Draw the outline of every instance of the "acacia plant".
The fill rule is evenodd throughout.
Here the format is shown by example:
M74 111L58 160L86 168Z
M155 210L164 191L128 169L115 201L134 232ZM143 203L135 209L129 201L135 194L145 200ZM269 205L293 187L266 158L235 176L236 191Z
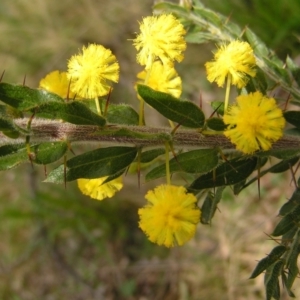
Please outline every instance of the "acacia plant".
M291 198L279 209L280 221L271 234L278 244L266 257L260 260L250 277L254 278L264 272L267 299L280 299L280 277L286 290L293 298L292 286L299 272L297 261L300 250L300 198L299 185L300 179L296 177L300 154L300 111L289 110L289 103L300 106L300 70L289 56L284 63L275 56L249 28L240 28L219 14L204 7L198 0L193 7L187 0L183 6L164 2L154 5L154 15L144 18L140 24L140 31L132 42L137 51L137 62L145 69L137 75L136 89L139 106L137 111L127 104L110 104L109 95L113 92L112 84L119 81L119 65L115 54L101 45L89 44L69 59L67 71L55 70L42 79L38 89L7 83L2 80L0 84L1 113L0 118L0 170L8 170L24 162L46 166L60 160L61 164L49 173L45 182L65 184L76 179L81 192L95 199L102 200L113 195L123 187L122 178L131 165L135 163L138 176L144 171L146 182L165 176L167 182L146 193L147 204L137 212L141 220L138 225L151 242L168 247L181 246L193 237L197 227L211 223L225 189L230 188L237 194L268 173L279 173L289 170L293 173L295 191ZM188 100L180 99L183 84L175 68L176 64L182 61L188 43L214 42L216 46L213 59L205 64L208 81L224 90L224 101L211 101L211 115L206 116L200 107ZM170 127L155 127L145 113L145 102L168 120ZM73 143L105 142L105 146L75 156L70 154ZM181 185L173 185L171 175L178 171L184 179ZM288 95L284 100L273 96L273 90L279 87ZM270 167L265 167L270 157L275 157L280 161ZM238 96L233 100L230 96L230 88L236 88ZM164 164L153 167L153 161L165 160Z

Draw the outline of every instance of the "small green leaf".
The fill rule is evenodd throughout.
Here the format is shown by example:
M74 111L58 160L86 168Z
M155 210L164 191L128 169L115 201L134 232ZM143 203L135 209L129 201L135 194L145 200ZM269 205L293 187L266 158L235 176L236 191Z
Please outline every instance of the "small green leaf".
M10 145L5 145L1 147L0 148L0 170L7 170L15 167L21 164L21 163L28 162L29 160L25 144L14 144Z
M282 218L275 228L272 234L274 236L280 236L286 233L290 230L297 226L298 222L300 222L300 205L299 205L295 207L294 210L289 213Z
M146 102L160 113L165 117L184 126L194 128L200 128L204 126L205 117L201 109L193 103L189 101L184 101L176 98L166 93L156 91L145 85L138 84L137 89L139 94Z
M299 129L300 129L300 111L287 111L285 112L284 113L284 117L288 123L289 123L295 126Z
M283 160L270 168L269 171L271 173L280 173L284 172L288 170L294 165L298 162L299 158L300 157L293 157L293 158L285 160Z
M139 116L137 112L130 106L125 104L117 104L119 105L113 104L109 104L107 113L106 118L109 123L117 124L132 125L138 125L139 121Z
M285 253L287 249L285 246L281 245L274 247L273 249L269 254L269 255L259 261L251 275L249 279L252 279L256 277L269 267L275 262Z
M43 104L38 107L37 114L42 116L45 118L55 119L54 118L63 120L70 123L80 125L93 125L104 126L106 121L104 118L93 112L84 104L78 101L70 101L68 102L48 102Z
M208 127L213 130L218 131L224 131L226 128L227 127L224 122L223 119L217 118L210 118L206 120L207 124Z
M206 174L199 177L193 182L189 188L191 190L199 190L207 188L212 188L216 187L221 186L233 185L240 182L244 180L255 170L257 163L257 158L255 157L245 159L237 158L225 162L219 166L214 170Z
M267 300L271 300L273 296L276 300L279 300L280 293L279 284L278 278L284 266L285 262L283 259L280 259L267 269L267 271L265 277L266 297Z
M26 86L14 85L2 82L0 85L0 100L9 105L18 109L22 111L26 111L35 108L41 104L50 101L61 102L65 101L62 98L55 94L44 90L32 89Z
M300 205L300 189L298 188L297 187L293 194L291 198L282 206L279 212L279 215L284 216L293 210L296 206Z
M87 152L83 154L77 156L67 161L66 167L65 174L64 173L64 165L62 165L52 171L44 182L63 183L64 181L64 175L66 176L66 181L70 181L75 180L81 178L87 178L89 179L113 175L119 172L131 164L135 157L137 153L137 149L133 147L109 147L105 148L102 148Z
M160 148L158 149L153 149L146 151L142 152L140 160L141 163L148 163L152 161L159 156L164 154L165 153L165 149L164 148Z
M221 199L223 191L225 188L225 186L217 188L217 189L215 194L210 191L208 192L206 197L202 205L201 210L201 223L204 224L211 224L211 221L214 215L217 208L217 206Z
M223 116L224 114L224 102L222 101L212 101L211 104L211 106L216 113Z
M2 117L0 117L0 131L1 131L7 136L11 138L15 138L19 137L20 133L17 126L10 120L6 118Z
M43 165L49 164L56 161L62 157L67 151L68 147L68 145L66 142L62 141L63 142L45 142L38 145L32 146L32 151L34 152L35 156L33 160L34 163L41 164L45 164Z
M199 173L205 173L210 171L217 166L218 162L218 149L200 149L198 150L194 150L187 152L182 153L171 159L169 163L170 165L170 172L172 173L176 172ZM155 168L148 173L147 173L145 177L146 181L153 180L162 177L166 175L166 171L165 164L164 164Z

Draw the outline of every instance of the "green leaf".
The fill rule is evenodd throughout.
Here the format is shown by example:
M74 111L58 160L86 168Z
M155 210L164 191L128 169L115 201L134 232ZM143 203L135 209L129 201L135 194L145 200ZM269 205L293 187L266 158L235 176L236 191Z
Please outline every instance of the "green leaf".
M287 122L295 126L299 129L300 129L300 111L288 111L284 112L284 117Z
M0 148L0 170L7 170L15 167L21 164L21 163L28 162L29 160L26 147L25 144L13 144L11 145L5 145L1 147Z
M46 165L56 161L62 157L67 151L68 150L68 146L67 142L61 141L63 142L45 142L38 145L32 146L32 151L33 151L35 155L33 161L34 163Z
M217 188L217 189L215 194L210 191L208 192L206 197L202 205L201 210L201 223L204 224L211 224L211 221L214 215L217 208L217 206L221 199L223 191L225 188L225 186Z
M280 259L267 269L267 271L265 277L266 297L267 300L271 300L273 296L276 300L279 299L280 294L278 278L284 266L285 262L283 259Z
M258 276L275 262L285 253L287 249L285 246L281 245L274 247L273 249L269 254L269 255L259 261L251 275L249 279L252 279Z
M0 131L1 131L7 136L11 138L15 138L19 137L20 133L17 126L10 120L6 118L2 117L0 117ZM21 128L20 131L22 131Z
M222 101L212 101L211 104L211 106L216 113L223 116L224 114L224 102Z
M217 118L210 118L206 120L207 124L208 127L213 130L218 131L224 131L226 128L227 127L224 122L223 119Z
M298 205L289 213L282 218L275 228L272 234L274 236L280 236L286 233L290 230L297 226L297 224L300 220L300 205Z
M298 162L299 158L300 157L293 157L293 158L285 160L283 160L270 168L269 167L269 172L272 173L280 173L284 172L288 170L294 165Z
M119 105L113 104L109 104L107 113L106 118L109 123L117 124L132 125L138 125L139 123L139 116L137 112L130 106L125 104L117 104Z
M293 194L291 198L282 206L279 212L279 215L284 216L289 213L299 205L300 205L300 189L298 188L297 187Z
M113 175L127 167L134 160L137 153L137 149L133 147L108 147L106 148L102 148L87 152L83 154L77 156L67 161L65 173L66 181L70 181L75 180L81 178L86 178L90 179ZM64 165L61 165L50 173L45 182L62 183L64 182Z
M166 93L156 91L145 85L138 84L137 89L139 94L146 102L160 113L165 117L184 126L194 128L199 128L203 127L205 121L205 117L201 109L191 102L178 99Z
M165 149L164 148L161 148L157 149L153 149L142 152L140 160L141 163L148 163L152 161L159 156L164 154L165 153Z
M0 100L7 104L16 108L22 111L26 111L37 107L41 104L50 101L61 102L65 101L62 98L55 94L44 90L32 89L26 86L14 85L2 82L0 85Z
M80 125L93 125L104 126L106 122L104 118L93 112L84 104L78 101L71 101L67 102L51 102L45 103L39 106L37 111L37 115L41 115L45 118L55 119L54 118L63 120L70 123Z
M172 173L176 172L199 173L205 173L210 171L217 166L218 162L218 149L200 149L198 150L194 150L187 152L182 153L171 159L169 163L170 165L170 172ZM156 179L162 177L166 175L166 170L165 163L155 168L146 174L145 180L147 181Z
M225 162L219 166L214 170L206 174L199 177L193 182L189 188L191 190L199 190L207 188L212 188L216 187L221 186L233 185L240 182L244 180L255 170L257 163L257 158L255 157L245 159L237 158Z

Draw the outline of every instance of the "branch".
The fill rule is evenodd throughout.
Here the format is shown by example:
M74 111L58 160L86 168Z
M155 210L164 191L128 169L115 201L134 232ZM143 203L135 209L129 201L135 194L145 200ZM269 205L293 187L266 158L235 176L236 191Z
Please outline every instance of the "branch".
M37 118L32 121L29 135L31 142L35 142L58 141L67 140L71 142L105 142L121 144L129 144L141 147L163 146L167 140L175 145L182 146L204 148L210 148L219 147L223 149L235 149L235 147L224 135L220 134L204 135L195 129L178 129L175 134L171 135L171 129L166 127L131 126L111 124L102 128L97 126L83 125L76 125L55 120L41 119ZM300 149L300 138L292 136L286 136L273 144L273 149ZM16 139L12 139L0 133L0 144L23 143L25 140L25 135ZM20 127L26 129L29 118L14 119L15 124Z

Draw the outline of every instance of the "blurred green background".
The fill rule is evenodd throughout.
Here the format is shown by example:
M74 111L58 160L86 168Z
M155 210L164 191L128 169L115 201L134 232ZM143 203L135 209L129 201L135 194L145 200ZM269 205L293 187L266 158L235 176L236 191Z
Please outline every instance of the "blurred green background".
M252 281L248 278L257 261L267 254L274 245L265 233L270 233L277 221L276 215L280 206L291 194L293 190L289 175L263 177L260 200L255 186L235 198L228 189L211 226L198 225L197 237L182 248L167 249L151 244L138 228L137 209L144 204L144 194L159 182L143 184L139 190L136 175L126 175L125 188L112 199L96 201L80 194L75 183L68 184L66 189L62 186L43 183L46 171L38 166L31 167L29 163L1 174L0 205L0 299L6 300L59 299L85 300L100 299L222 299L227 300L264 299L262 276ZM133 87L136 75L141 69L135 62L136 52L130 41L139 29L138 23L144 17L152 14L152 0L130 0L116 1L94 0L63 1L53 0L1 0L0 5L0 53L1 71L5 70L4 82L21 83L26 75L26 85L37 88L39 80L52 70L65 70L68 58L88 43L99 43L111 49L120 62L121 71L119 84L115 86L111 101L129 103L137 107L136 95ZM243 27L247 25L283 58L288 54L295 58L299 55L300 5L299 0L253 1L230 0L224 1L208 0L202 2L220 12ZM200 91L205 105L215 97L206 80L203 65L211 56L212 45L189 45L183 62L178 68L183 80L184 96L198 103ZM300 296L300 287L295 287L295 294ZM156 118L150 110L150 118ZM98 145L88 145L90 149ZM80 152L80 146L74 152Z

